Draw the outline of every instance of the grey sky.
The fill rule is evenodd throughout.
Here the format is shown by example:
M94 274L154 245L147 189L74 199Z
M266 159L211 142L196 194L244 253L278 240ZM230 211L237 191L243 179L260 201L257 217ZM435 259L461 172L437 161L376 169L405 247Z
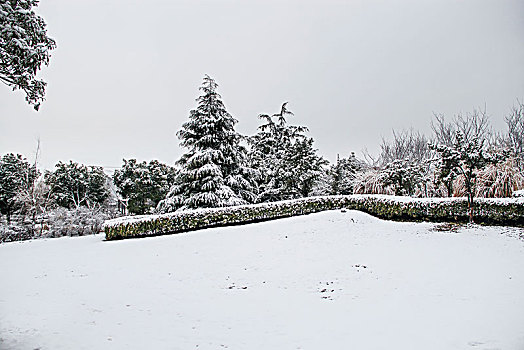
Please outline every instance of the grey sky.
M292 123L308 126L320 152L330 160L353 151L359 153L365 147L375 154L382 136L391 136L391 130L413 127L428 133L432 112L442 112L448 116L486 105L495 128L504 129L503 117L518 98L524 99L524 2L520 0L347 1L337 0L314 1L152 0L42 0L37 10L48 22L48 32L58 43L50 65L40 73L48 82L47 99L37 114L25 103L22 92L13 93L4 85L0 86L0 154L19 152L32 159L37 139L41 139L41 166L51 169L58 160L74 160L87 164L120 166L122 158L155 159L172 164L182 152L174 135L194 107L203 75L208 74L217 80L220 92L230 113L238 119L237 130L245 134L253 134L259 124L258 113L276 113L285 100L295 114Z

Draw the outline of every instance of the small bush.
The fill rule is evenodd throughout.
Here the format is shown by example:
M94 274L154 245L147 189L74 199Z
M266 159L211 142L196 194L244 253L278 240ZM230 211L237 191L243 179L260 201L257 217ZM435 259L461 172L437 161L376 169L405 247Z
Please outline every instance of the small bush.
M0 221L0 243L5 242L27 240L29 239L68 236L80 236L101 233L104 221L110 217L109 214L99 209L89 209L85 207L81 207L74 209L58 208L31 219L24 216L14 217L9 225L4 221Z

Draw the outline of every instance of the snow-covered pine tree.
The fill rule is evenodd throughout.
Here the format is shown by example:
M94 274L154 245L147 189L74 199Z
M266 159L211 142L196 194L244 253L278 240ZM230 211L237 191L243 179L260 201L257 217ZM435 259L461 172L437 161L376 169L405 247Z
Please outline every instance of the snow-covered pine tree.
M304 126L287 125L287 117L294 114L287 109L287 101L282 106L280 112L271 116L264 114L258 116L266 122L259 127L259 132L248 139L251 147L249 157L252 167L260 171L258 202L264 202L298 198L307 196L312 192L315 182L322 174L322 168L327 162L317 154L313 146L314 140L303 134L309 130ZM276 121L272 119L276 117Z
M254 171L245 165L245 148L240 144L242 136L235 131L234 127L237 122L227 111L217 91L218 84L210 77L206 75L200 88L202 95L197 98L198 107L190 112L189 121L183 124L182 129L176 134L181 141L180 145L189 149L177 162L181 168L175 179L175 184L167 195L165 200L161 201L156 209L160 212L169 212L179 209L185 209L229 206L246 204L254 201L255 191Z
M12 0L8 1L2 0L0 4L0 81L15 89L22 89L26 94L26 99L37 111L44 97L46 82L36 79L36 74L43 64L48 65L51 51L56 47L55 41L47 36L45 23L42 17L35 14L33 7L38 6L38 0Z

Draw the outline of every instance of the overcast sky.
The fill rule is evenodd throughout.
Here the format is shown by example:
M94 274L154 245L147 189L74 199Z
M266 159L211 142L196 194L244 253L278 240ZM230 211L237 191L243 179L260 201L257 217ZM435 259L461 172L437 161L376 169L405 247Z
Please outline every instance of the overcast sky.
M449 116L485 105L495 128L504 129L503 119L517 99L524 100L524 0L347 1L227 0L41 0L37 11L48 22L48 34L58 42L49 67L44 67L40 75L48 82L46 100L38 113L27 105L21 92L13 92L4 85L0 85L0 154L17 151L32 160L37 140L41 140L41 167L52 168L57 161L75 160L88 165L121 166L122 158L155 159L171 164L183 153L175 134L194 107L204 73L216 79L227 110L238 120L237 131L252 135L259 124L258 113L278 113L282 102L289 101L288 108L296 114L291 123L308 126L321 154L333 161L339 152L344 157L354 150L358 155L365 148L376 154L382 136L389 137L392 129L415 128L428 133L433 111Z

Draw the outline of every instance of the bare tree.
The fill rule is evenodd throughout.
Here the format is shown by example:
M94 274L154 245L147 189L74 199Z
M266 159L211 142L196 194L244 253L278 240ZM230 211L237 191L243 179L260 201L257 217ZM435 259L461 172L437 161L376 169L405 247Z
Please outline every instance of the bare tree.
M431 150L429 148L429 140L425 135L413 129L399 131L401 132L393 130L393 140L389 141L384 138L382 139L381 148L381 153L379 157L379 162L382 167L396 160L401 160L411 162L420 163L429 158L431 154Z
M516 161L516 165L522 173L524 166L524 103L517 101L517 105L513 107L509 115L505 116L505 120L508 128L507 133L504 138L504 144L509 150Z
M434 113L434 117L431 123L435 143L447 146L452 146L456 141L457 132L460 132L466 142L469 142L476 138L483 142L488 142L493 134L488 115L485 108L483 110L479 109L474 109L473 112L464 114L462 113L455 115L451 122L447 122L443 114Z

